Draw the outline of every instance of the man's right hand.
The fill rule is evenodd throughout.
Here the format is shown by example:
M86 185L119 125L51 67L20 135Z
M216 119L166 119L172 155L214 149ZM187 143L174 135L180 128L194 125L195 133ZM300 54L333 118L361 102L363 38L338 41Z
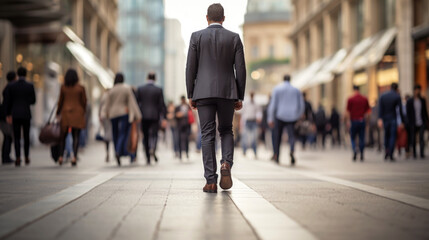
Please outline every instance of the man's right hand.
M378 127L381 128L383 127L383 123L382 119L378 119Z
M242 101L237 101L236 103L235 101L234 108L236 111L241 110L243 106Z
M274 122L269 122L268 124L271 129L273 129L275 126Z

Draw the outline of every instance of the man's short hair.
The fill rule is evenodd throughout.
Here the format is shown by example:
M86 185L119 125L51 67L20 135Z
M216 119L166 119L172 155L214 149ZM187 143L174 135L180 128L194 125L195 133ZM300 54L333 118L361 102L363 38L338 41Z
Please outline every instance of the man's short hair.
M358 91L360 90L360 87L357 85L353 85L353 90Z
M414 90L421 90L421 85L420 84L416 84L414 87Z
M396 91L397 89L398 91L398 84L396 83L392 83L391 85L391 89Z
M284 75L284 79L283 77L284 81L288 81L289 82L291 78L290 75L289 76L288 74Z
M224 20L224 9L220 3L216 3L209 6L207 12L208 20L216 22L220 22Z
M149 73L148 75L148 79L151 80L155 81L156 79L156 74L154 73Z
M186 98L183 94L181 97L181 100L185 100Z
M6 76L7 81L10 82L14 81L16 78L16 73L13 71L9 71Z
M20 77L26 77L27 75L27 69L23 67L19 67L17 71L17 75Z

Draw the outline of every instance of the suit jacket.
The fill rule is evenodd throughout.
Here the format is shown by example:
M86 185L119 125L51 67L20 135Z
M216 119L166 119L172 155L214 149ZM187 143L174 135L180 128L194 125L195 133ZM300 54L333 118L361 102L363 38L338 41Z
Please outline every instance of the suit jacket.
M410 126L415 126L415 112L414 103L414 99L413 97L409 99L408 99L406 103L407 122ZM423 126L425 126L429 121L428 115L427 108L426 100L424 98L420 97L422 110L421 116L423 121Z
M390 90L382 95L379 100L379 116L383 121L396 120L397 118L396 108L399 107L400 112L400 116L402 120L402 122L405 122L405 120L402 109L402 104L400 96L396 91Z
M61 126L64 131L67 127L71 127L80 129L84 129L86 126L86 117L85 117L87 101L86 95L84 87L79 84L75 84L77 85L69 87L64 85L61 87L59 100L58 102L57 115L61 114Z
M7 116L11 115L13 119L18 119L31 120L31 114L30 105L35 104L36 100L34 87L33 84L26 81L25 78L19 78L19 80L14 82L10 85L9 89L6 93L5 100Z
M152 83L148 83L138 88L137 93L137 99L142 115L142 120L158 120L161 118L165 119L166 115L166 107L164 101L163 91L161 87L156 86Z
M0 121L6 121L7 110L6 109L6 97L7 95L11 84L15 83L13 82L9 82L5 87L2 92L3 100L2 104L0 106Z
M186 81L188 98L195 100L207 98L217 98L243 100L244 96L246 80L246 72L243 48L241 40L238 34L232 32L225 29L220 25L212 25L205 29L194 33L191 37L188 54L186 70Z

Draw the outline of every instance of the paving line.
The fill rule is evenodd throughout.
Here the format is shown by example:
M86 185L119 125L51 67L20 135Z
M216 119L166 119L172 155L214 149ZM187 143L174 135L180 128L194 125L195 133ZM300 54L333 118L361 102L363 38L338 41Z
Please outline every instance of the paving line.
M406 194L370 186L363 184L350 181L334 177L327 176L315 173L304 171L300 171L286 170L288 171L299 174L303 176L341 185L345 186L366 192L393 200L413 206L427 210L429 210L429 200L422 198Z
M229 196L245 218L252 227L260 239L265 240L265 239L274 240L292 239L305 240L316 240L317 238L311 233L284 213L278 209L256 192L239 180L233 177L234 185L233 190L228 192Z
M98 186L120 174L122 172L110 172L108 173L101 173L85 181L65 189L59 192L23 206L0 215L0 239L4 238L23 227L60 208L82 196Z

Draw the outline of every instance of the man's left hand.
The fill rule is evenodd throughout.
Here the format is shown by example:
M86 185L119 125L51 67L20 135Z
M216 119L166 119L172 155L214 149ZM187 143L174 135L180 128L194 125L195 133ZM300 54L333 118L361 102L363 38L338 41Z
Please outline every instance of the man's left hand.
M190 98L189 100L189 104L191 108L191 109L196 110L197 109L196 104L197 103Z

